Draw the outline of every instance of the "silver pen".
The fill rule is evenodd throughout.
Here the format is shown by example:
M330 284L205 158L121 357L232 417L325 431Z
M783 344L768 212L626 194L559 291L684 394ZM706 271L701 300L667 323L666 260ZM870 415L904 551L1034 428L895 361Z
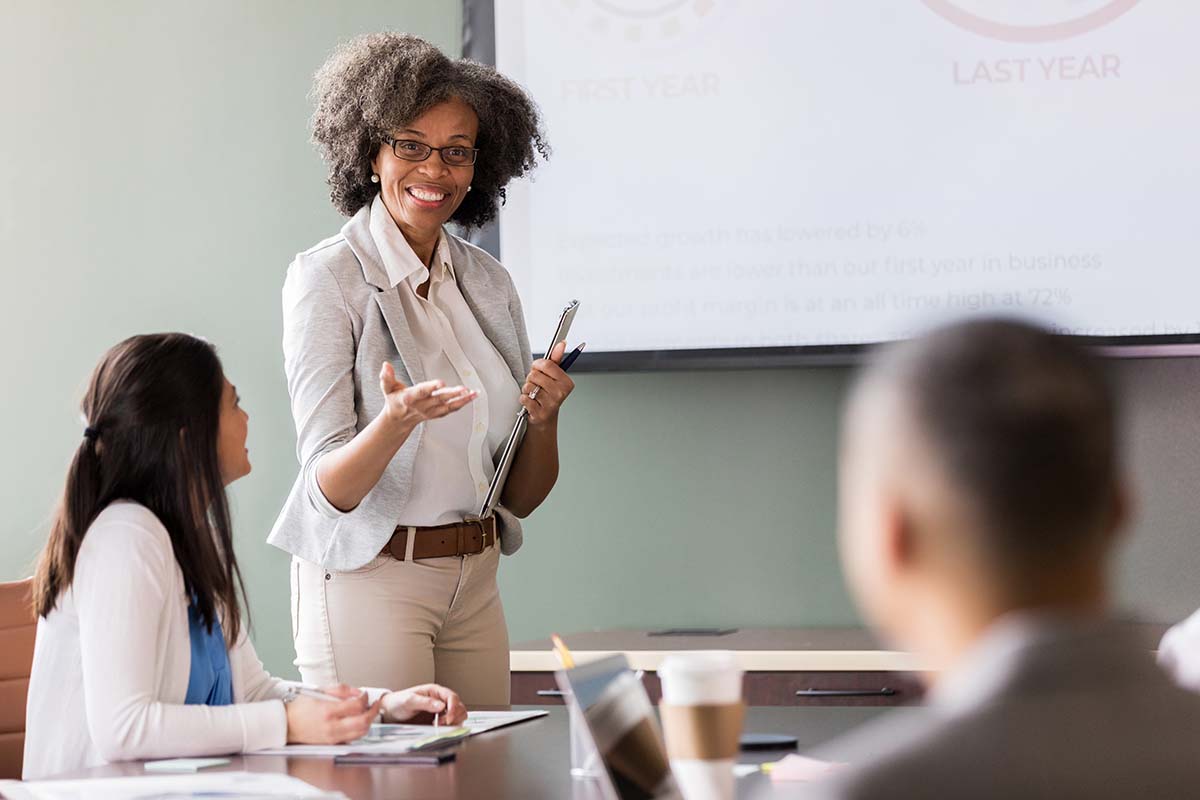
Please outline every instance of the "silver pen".
M338 697L307 686L296 685L288 688L287 693L290 699L301 696L333 702L339 702L345 698Z

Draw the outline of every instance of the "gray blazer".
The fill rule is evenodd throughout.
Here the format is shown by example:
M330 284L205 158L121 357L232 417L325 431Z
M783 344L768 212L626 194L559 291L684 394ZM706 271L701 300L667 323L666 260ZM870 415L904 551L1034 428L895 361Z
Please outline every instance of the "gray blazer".
M770 796L814 798L960 798L1008 800L1015 798L1076 798L1089 800L1194 797L1200 795L1200 698L1175 686L1154 663L1151 650L1155 643L1131 628L1116 623L1063 630L1057 635L989 642L985 652L973 654L968 675L948 676L959 679L953 687L936 687L929 707L888 712L878 721L821 748L812 755L850 765L826 783L786 787L779 783Z
M390 288L383 263L369 231L370 207L368 203L345 224L339 234L298 255L289 267L283 291L284 362L296 431L300 472L268 538L269 543L306 560L336 570L356 569L378 555L402 517L411 492L414 462L419 456L424 426L418 426L393 459L377 484L354 510L341 513L324 499L316 480L316 464L322 456L348 442L383 410L384 401L377 376L384 360L392 362L398 379L411 386L426 379L398 294ZM509 273L488 253L447 233L452 261L461 292L484 332L508 365L519 385L524 384L532 359L521 303ZM505 508L497 510L502 553L513 554L523 542L520 522Z

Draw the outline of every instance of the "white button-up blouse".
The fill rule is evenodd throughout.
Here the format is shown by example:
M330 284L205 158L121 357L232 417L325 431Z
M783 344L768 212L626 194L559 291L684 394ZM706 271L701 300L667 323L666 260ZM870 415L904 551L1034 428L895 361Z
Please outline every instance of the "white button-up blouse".
M427 421L419 455L415 462L411 500L404 506L397 521L399 525L429 526L461 521L465 515L477 513L493 476L495 456L506 440L519 409L520 388L507 364L482 330L458 288L444 231L439 237L430 269L422 264L391 217L379 195L371 207L370 233L379 251L393 291L398 292L427 380L441 379L448 387L460 384L479 393L467 406L440 419ZM428 280L428 298L421 298L416 289Z

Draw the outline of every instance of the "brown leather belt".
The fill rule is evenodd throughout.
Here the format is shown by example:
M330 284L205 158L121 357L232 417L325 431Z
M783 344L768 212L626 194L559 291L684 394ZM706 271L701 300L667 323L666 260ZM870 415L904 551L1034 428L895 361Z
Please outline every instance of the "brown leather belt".
M397 526L392 536L382 550L380 555L388 555L403 562L407 551L409 530L413 530L415 534L412 550L412 560L479 554L496 543L495 516L481 520L461 522L432 527L421 527Z

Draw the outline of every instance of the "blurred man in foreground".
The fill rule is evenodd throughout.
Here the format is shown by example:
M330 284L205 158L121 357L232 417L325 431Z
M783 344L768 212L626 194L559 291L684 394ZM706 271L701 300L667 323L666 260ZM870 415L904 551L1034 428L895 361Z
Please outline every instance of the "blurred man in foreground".
M919 656L932 672L927 706L894 713L823 749L819 755L849 764L829 780L802 790L820 797L855 798L1110 798L1195 796L1200 790L1200 698L1175 687L1154 664L1149 644L1109 617L1108 564L1126 515L1113 396L1098 365L1076 346L1023 323L993 320L958 324L884 351L858 382L846 411L840 466L840 543L846 575L864 615L886 639Z

